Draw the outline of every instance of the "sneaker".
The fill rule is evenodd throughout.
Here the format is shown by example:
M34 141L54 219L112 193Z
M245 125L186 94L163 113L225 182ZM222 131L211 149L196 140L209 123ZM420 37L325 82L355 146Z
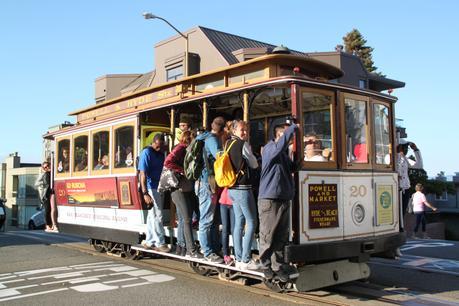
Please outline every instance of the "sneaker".
M395 251L395 256L398 257L402 257L402 252L401 254L400 248L397 248Z
M231 265L233 262L233 258L232 260L231 256L227 255L225 255L223 259L224 259L224 263L227 265Z
M175 249L175 254L177 255L181 255L182 253L182 247L178 245L177 245Z
M237 269L244 270L247 268L247 264L241 261L236 261L235 264L235 266Z
M164 244L165 245L160 245L159 247L155 247L154 250L157 251L166 253L170 251L170 248L168 246Z
M190 258L199 259L203 258L203 255L198 251L196 250L192 252L187 252L185 256L186 258Z
M415 233L412 233L411 236L410 234L408 238L412 240L418 239L417 238L415 234Z
M141 244L143 248L148 249L153 249L151 245L150 245L144 240L142 240Z
M224 262L223 258L222 258L214 253L209 254L211 255L205 256L204 255L204 259L209 262L216 263L220 264Z
M247 263L246 264L246 269L249 270L261 270L265 267L258 261L256 261L252 259Z
M46 227L44 231L47 232L53 232L53 228L49 227L47 227L47 229Z
M424 232L422 238L425 239L432 239L427 235L428 234Z

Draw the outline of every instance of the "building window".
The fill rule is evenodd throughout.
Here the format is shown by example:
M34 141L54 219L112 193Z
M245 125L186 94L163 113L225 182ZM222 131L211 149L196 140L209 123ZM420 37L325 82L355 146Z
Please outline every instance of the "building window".
M447 191L443 191L443 193L439 195L437 194L435 194L435 200L438 201L447 201L448 199L448 195Z
M366 87L366 81L362 79L360 79L359 82L359 88L361 88L365 89Z
M166 70L166 80L167 82L177 80L183 77L183 66L176 66L178 67L171 68Z

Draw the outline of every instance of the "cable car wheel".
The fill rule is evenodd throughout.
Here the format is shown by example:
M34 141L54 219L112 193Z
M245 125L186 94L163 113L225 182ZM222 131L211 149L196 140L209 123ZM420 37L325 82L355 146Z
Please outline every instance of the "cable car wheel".
M290 282L283 282L278 279L278 278L275 277L271 279L264 279L263 282L267 288L268 287L271 290L277 293L287 292L291 291L295 291L294 283Z
M90 243L97 252L104 253L106 250L105 245L104 247L103 241L94 239L90 239Z
M206 276L210 275L213 270L210 267L203 265L202 264L190 261L189 264L190 268L199 275Z
M140 251L131 249L131 245L127 244L123 244L122 247L123 251L122 254L126 259L135 260L139 258L141 254L141 252Z

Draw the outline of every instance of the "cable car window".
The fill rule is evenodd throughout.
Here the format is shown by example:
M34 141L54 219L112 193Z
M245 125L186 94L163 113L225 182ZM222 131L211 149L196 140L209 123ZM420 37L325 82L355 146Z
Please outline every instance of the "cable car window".
M134 126L126 126L115 129L115 168L120 168L133 167L134 165L133 155L134 139Z
M311 92L302 92L302 99L303 123L303 131L304 155L303 160L309 162L326 162L334 160L333 147L331 113L332 103L332 97L324 94Z
M58 142L58 162L57 169L58 173L67 173L69 172L70 160L69 154L70 146L70 140L66 139Z
M390 134L389 108L381 104L373 104L374 129L375 139L375 160L377 164L384 165L391 165Z
M74 171L83 171L87 170L88 164L88 136L84 135L83 136L79 136L74 139L74 150L73 154L74 158Z
M109 169L109 131L101 131L93 134L93 161L92 166L93 164L93 170L100 170Z
M347 98L345 100L345 119L346 141L346 158L348 163L368 163L367 131L366 127L367 119L366 102Z

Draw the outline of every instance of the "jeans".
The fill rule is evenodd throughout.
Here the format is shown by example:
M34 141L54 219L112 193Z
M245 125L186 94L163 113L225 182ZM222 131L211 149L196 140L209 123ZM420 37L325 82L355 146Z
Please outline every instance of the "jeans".
M418 233L417 232L419 228L419 225L422 224L422 232L424 233L426 230L426 216L424 211L419 211L421 212L414 212L414 213L416 217L416 224L414 229L414 233Z
M179 190L176 190L171 193L171 197L176 206L177 210L177 216L180 215L179 224L178 241L177 244L182 247L186 246L187 251L188 253L196 251L195 250L193 235L191 225L192 205L191 200L192 192L183 192ZM181 231L180 228L180 222L181 224ZM180 237L181 234L184 237ZM181 242L180 239L184 239Z
M235 223L234 213L232 205L227 205L221 204L220 207L220 211L222 226L221 240L223 256L230 255L229 244L229 237L230 233L232 236L234 229L234 221Z
M197 193L199 200L199 210L200 214L199 225L199 238L201 249L205 255L203 256L208 256L216 251L218 243L217 238L217 228L214 221L214 217L216 206L216 204L212 202L212 195L209 184L201 180L198 183L199 187L198 188Z
M176 208L177 228L177 246L184 247L185 247L184 225L184 222L183 217L179 209L176 204ZM173 198L174 203L175 204L176 202ZM171 196L173 199L172 195L172 193Z
M290 201L281 200L259 199L258 206L260 219L259 246L260 262L267 267L270 263L273 271L278 271L283 263L284 265L284 246L288 243L289 231L289 213Z
M148 211L146 237L145 241L148 246L158 246L165 245L165 233L163 223L163 217L162 213L164 204L161 195L155 190L148 189L148 192L152 199L154 204L152 208Z
M255 229L257 225L257 220L255 202L253 195L252 190L245 190L229 189L229 196L232 201L235 220L233 235L233 239L236 261L248 262L251 258L251 248L254 237ZM246 226L244 235L243 236L244 228L244 222Z

